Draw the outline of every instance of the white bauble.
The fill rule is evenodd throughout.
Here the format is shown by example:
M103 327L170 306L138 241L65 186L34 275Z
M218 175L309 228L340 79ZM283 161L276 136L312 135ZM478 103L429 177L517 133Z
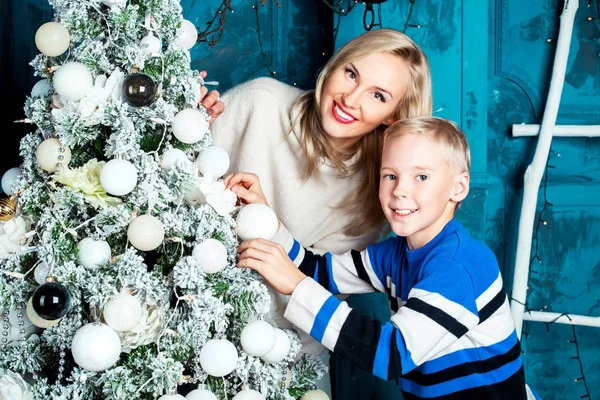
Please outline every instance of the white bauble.
M71 38L68 30L61 24L57 22L49 22L40 26L36 32L35 41L36 46L40 52L47 56L54 57L61 55L69 48Z
M187 400L218 400L218 399L213 393L208 390L204 389L195 389L188 393L185 398Z
M62 320L62 318L55 320L47 320L42 318L37 314L33 308L32 303L32 298L30 298L27 304L26 310L26 314L29 319L32 323L34 325L40 328L46 329L56 325Z
M235 369L238 358L237 350L231 342L225 339L211 339L205 343L200 352L200 363L203 370L211 376L220 377L227 375Z
M36 151L36 159L39 166L44 170L53 174L60 166L66 166L70 163L71 157L71 152L69 148L65 146L56 138L48 138L40 144Z
M100 175L101 186L110 194L117 196L122 196L131 192L137 184L138 174L137 170L131 162L121 159L114 159L107 162L102 168Z
M203 204L206 204L206 199L203 192L202 191L199 186L196 186L184 195L184 200L189 204L194 207L197 207Z
M184 400L187 398L179 394L166 394L168 395L164 395L158 398L158 400Z
M257 238L261 238L269 240L275 235L278 229L278 219L274 211L267 205L260 203L253 203L245 206L240 210L236 218L237 228L237 233L242 240Z
M141 215L130 222L127 233L128 239L135 248L144 251L151 251L158 247L163 241L165 232L163 223L155 217L150 215Z
M230 164L230 159L228 153L223 149L217 146L210 146L199 153L197 160L197 165L200 172L205 176L210 176L216 179L219 178L225 174L229 168Z
M63 101L78 101L84 97L89 90L93 88L94 82L92 75L88 68L84 64L77 62L67 62L58 69L54 74L53 81L54 89Z
M162 48L162 44L161 40L150 32L140 41L140 46L145 50L146 54L152 56L157 56L161 54Z
M198 261L201 266L203 271L209 274L217 273L227 266L227 251L224 245L220 241L210 238L203 241L199 244L195 246L192 252L192 256Z
M46 278L50 272L50 267L44 262L40 262L36 267L34 271L34 278L37 283L41 285L45 283L46 282Z
M162 168L168 171L174 168L178 165L183 166L190 163L190 162L185 152L179 149L175 148L171 148L164 153L162 158L161 165Z
M111 328L118 332L128 331L137 326L142 317L142 306L138 299L130 294L126 293L120 293L109 300L103 310L104 319Z
M278 328L275 328L275 343L272 349L266 354L261 358L264 360L271 363L278 363L285 359L289 353L290 349L290 340L287 334L282 330Z
M188 20L183 19L181 26L178 30L176 38L171 42L178 46L187 50L191 49L195 45L197 41L198 35L197 30L194 24Z
M95 372L106 370L112 366L118 361L121 350L121 345L119 337L115 331L105 324L95 322L87 324L78 329L73 338L71 346L72 354L75 362L81 367L87 370Z
M18 166L7 170L3 175L1 181L1 185L2 189L5 194L9 195L14 194L13 185L17 180L21 178L22 174L21 175L21 170Z
M234 396L232 400L265 400L265 398L260 392L250 389L246 389L240 392L239 392Z
M31 97L36 98L43 97L47 96L51 89L51 86L48 80L49 79L42 79L37 82L36 82L32 88L31 93Z
M192 144L201 140L208 131L208 122L200 112L191 108L187 108L180 111L176 114L172 122L172 130L175 137L182 142L188 144Z
M90 238L84 238L78 243L79 259L81 265L88 270L92 270L99 269L110 260L111 254L111 248L107 241L97 241Z
M329 397L324 391L318 389L316 390L311 390L306 392L301 398L301 400L330 400Z
M8 318L8 322L5 321L1 323L8 326L7 332L9 336L0 336L0 340L7 338L9 344L19 342L21 338L20 330L24 328L24 336L27 338L35 333L40 333L40 328L34 325L27 315L26 310L17 310L11 309ZM0 307L0 317L4 315L4 310ZM18 325L22 320L22 326ZM19 313L22 316L19 318ZM2 399L1 395L0 399Z
M272 350L275 344L276 336L274 327L266 321L259 320L248 323L241 332L240 341L243 348L248 354L255 356L264 356Z

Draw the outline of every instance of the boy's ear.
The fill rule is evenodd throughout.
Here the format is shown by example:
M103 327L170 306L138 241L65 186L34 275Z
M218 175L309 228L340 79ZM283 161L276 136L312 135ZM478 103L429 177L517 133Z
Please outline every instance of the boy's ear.
M455 202L458 203L464 200L469 193L470 181L470 177L468 173L459 173L455 178L455 180L452 194L450 199Z

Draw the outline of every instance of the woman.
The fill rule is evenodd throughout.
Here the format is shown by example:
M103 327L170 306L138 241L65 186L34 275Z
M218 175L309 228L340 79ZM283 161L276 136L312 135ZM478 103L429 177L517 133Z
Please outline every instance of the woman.
M367 32L355 38L339 50L323 68L318 77L315 90L305 92L270 78L259 78L230 89L221 99L227 111L212 123L211 130L215 144L225 149L232 159L231 170L258 174L267 202L303 246L335 253L364 248L368 243L375 242L381 234L384 218L378 199L379 165L384 127L402 118L431 115L432 108L430 71L426 57L419 47L407 36L395 30L382 29ZM286 299L277 298L275 321L285 326L286 321L282 317ZM233 191L244 191L243 182L230 181Z

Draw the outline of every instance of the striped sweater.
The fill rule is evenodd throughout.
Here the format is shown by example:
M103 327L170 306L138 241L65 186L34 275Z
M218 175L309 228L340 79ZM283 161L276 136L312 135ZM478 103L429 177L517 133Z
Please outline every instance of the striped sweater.
M526 399L525 380L519 344L496 259L489 248L470 237L458 221L452 219L434 239L421 248L409 251L405 238L394 237L370 246L362 252L352 251L342 255L318 255L302 248L285 227L281 227L274 240L285 248L293 262L308 276L295 289L285 313L286 318L334 352L383 379L399 379L405 399ZM388 323L383 324L358 313L333 295L370 292L375 290L387 293L394 313Z

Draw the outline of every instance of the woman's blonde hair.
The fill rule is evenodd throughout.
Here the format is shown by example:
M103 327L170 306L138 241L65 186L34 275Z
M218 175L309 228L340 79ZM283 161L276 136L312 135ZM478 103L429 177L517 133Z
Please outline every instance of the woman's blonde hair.
M392 116L395 121L412 117L432 115L432 87L428 60L423 52L409 37L398 31L389 29L381 29L367 32L353 39L334 54L319 73L315 90L307 92L298 99L295 106L301 111L293 126L299 121L301 129L301 138L305 160L304 179L319 174L319 167L324 158L328 158L344 177L363 172L362 180L356 191L346 198L340 208L345 208L351 216L351 220L344 233L350 236L358 236L382 224L385 219L379 203L378 195L379 183L379 171L385 126L379 126L373 131L366 134L349 149L335 148L330 142L329 137L323 128L320 107L321 95L332 74L351 63L377 53L387 53L395 55L405 61L411 74L411 80L407 92L401 100ZM356 163L348 167L343 163L355 154L359 154Z

